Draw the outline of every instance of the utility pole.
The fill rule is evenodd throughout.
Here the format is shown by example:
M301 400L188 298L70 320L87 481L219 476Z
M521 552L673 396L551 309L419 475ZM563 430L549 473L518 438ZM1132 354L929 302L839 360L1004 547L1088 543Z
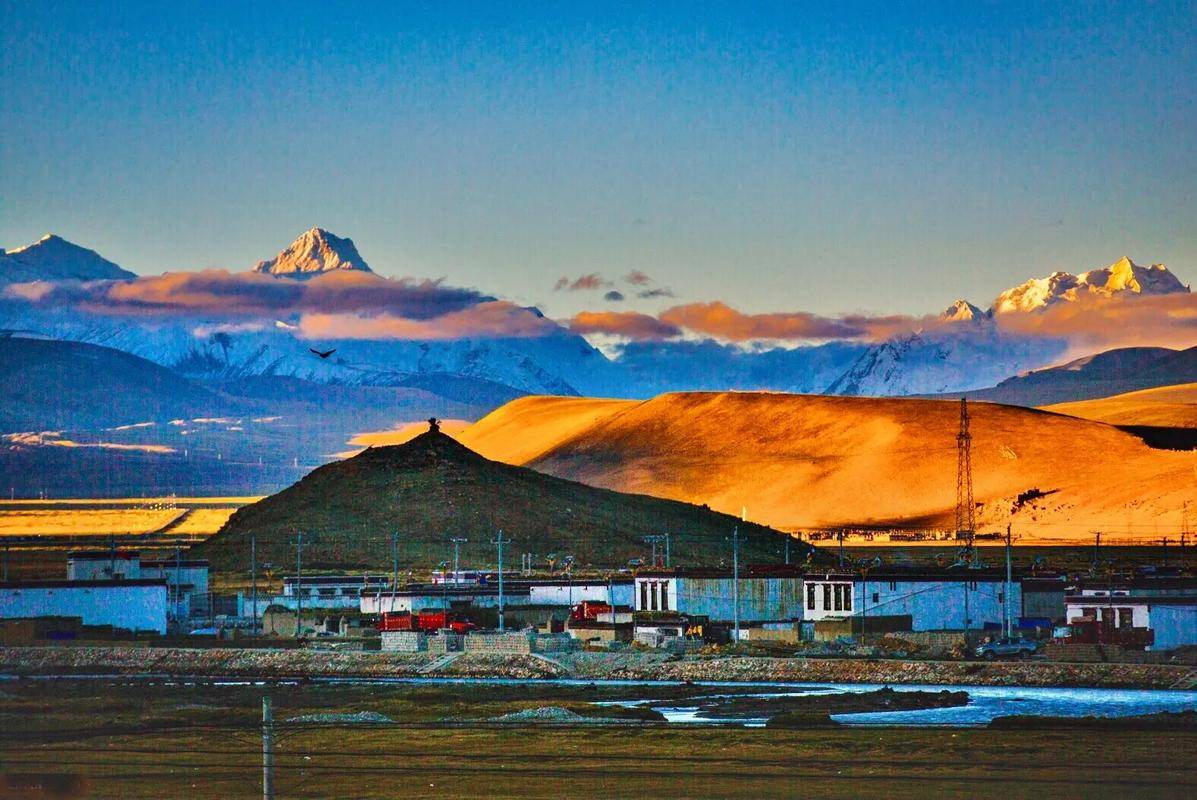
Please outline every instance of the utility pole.
M668 568L668 552L667 547L663 550L658 550L658 543L668 543L668 534L655 534L644 537L644 541L651 545L651 564L654 569L663 566ZM665 553L665 559L663 564L660 558L661 552Z
M670 545L671 533L664 533L665 549L665 566L667 569L671 567L671 560Z
M839 547L839 568L842 570L844 566L844 531L841 527L837 532Z
M453 571L455 583L459 581L459 553L460 545L468 542L468 539L464 538L451 538L450 540L453 546Z
M258 623L257 576L256 553L256 533L251 533L251 606L252 610L251 615L252 620L251 627L252 636L257 637L258 633Z
M498 572L499 608L498 612L499 632L501 633L505 632L504 590L503 561L503 545L509 543L511 539L504 539L502 529L499 529L497 537L491 541L497 546L498 560Z
M273 726L272 703L270 696L264 696L262 700L262 763L263 773L262 777L263 795L263 800L274 800L274 777Z
M303 605L302 582L302 558L303 536L302 532L297 532L296 545L297 568L296 573L296 581L295 586L297 607L296 618L296 627L295 638L298 639L302 638L302 609Z
M1006 582L1004 598L1005 636L1009 639L1012 635L1012 620L1010 611L1012 587L1012 542L1011 525L1008 523L1006 534Z
M7 582L9 574L9 544L6 540L4 544L3 567L3 581Z
M392 581L392 589L388 611L394 613L395 598L397 593L397 586L399 569L398 550L398 531L392 532L392 562L393 566ZM379 613L382 613L380 606Z
M740 637L740 615L739 592L739 543L738 524L734 527L733 534L733 587L734 641L738 644Z
M787 532L784 547L784 563L788 566L790 563L790 543L791 537Z
M179 611L181 591L181 547L176 545L176 561L174 595L175 602L174 602L176 622L180 619Z

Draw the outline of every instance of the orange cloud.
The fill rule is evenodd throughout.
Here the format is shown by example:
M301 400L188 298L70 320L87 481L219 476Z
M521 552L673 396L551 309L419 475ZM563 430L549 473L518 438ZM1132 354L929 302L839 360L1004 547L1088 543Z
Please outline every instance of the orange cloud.
M719 301L675 306L660 313L660 321L674 326L728 341L828 339L860 338L868 332L866 328L845 319L824 317L806 312L794 312L755 314L745 314Z
M306 338L327 340L344 339L376 339L446 340L473 337L533 337L549 335L560 330L557 324L529 310L506 301L486 301L470 307L429 319L415 319L384 312L376 314L344 313L307 313L300 316L299 333Z
M1157 346L1185 348L1197 345L1197 294L1177 293L1157 296L1121 295L1106 297L1094 295L1071 302L1056 303L1038 312L997 314L995 319L1001 331L1017 335L1069 340L1075 353L1084 350L1089 352L1127 346Z
M601 311L597 312L583 311L576 315L569 323L570 330L580 334L606 334L620 336L635 340L658 340L680 336L681 330L677 327L647 314L632 312Z

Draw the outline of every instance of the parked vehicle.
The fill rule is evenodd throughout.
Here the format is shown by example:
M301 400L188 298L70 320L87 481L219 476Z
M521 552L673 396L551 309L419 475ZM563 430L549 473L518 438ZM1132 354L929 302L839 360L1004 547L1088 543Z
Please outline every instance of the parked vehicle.
M414 614L406 612L387 612L382 615L377 628L381 631L421 631L429 633L448 628L459 634L464 634L477 628L476 624L465 615L458 613L439 611L427 611Z
M1028 658L1038 650L1038 643L1032 640L1013 637L1005 637L979 645L975 650L976 656L988 660L994 660L998 658L1016 658L1023 659Z

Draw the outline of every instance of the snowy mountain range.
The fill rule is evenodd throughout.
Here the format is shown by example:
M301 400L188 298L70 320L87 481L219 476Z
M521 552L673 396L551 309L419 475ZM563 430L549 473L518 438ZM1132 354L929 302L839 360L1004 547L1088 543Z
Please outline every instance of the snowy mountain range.
M1000 293L987 311L961 298L939 316L939 326L896 336L866 350L843 374L826 388L828 394L887 396L968 391L989 387L1011 376L1053 364L1068 350L1066 341L1004 334L995 320L995 315L1039 313L1057 304L1077 302L1091 296L1112 297L1118 295L1159 295L1190 292L1190 288L1181 282L1162 263L1143 268L1125 256L1109 266L1074 275L1063 271L1031 280Z
M94 251L74 244L54 234L47 234L33 244L0 253L0 285L41 281L77 280L81 281L100 280L125 280L135 278L135 274L124 269L102 257Z
M582 337L546 319L535 309L506 306L539 326L521 335L473 333L447 337L319 338L319 350L334 352L325 359L312 354L314 340L297 312L229 322L218 301L203 310L191 306L171 313L142 314L134 303L116 314L98 311L88 302L53 304L35 302L44 291L4 291L3 284L133 281L136 276L93 252L51 235L32 245L0 255L0 329L101 345L131 353L195 379L219 382L266 375L346 386L420 386L435 392L440 383L462 391L461 381L472 381L476 391L497 398L522 393L645 397L664 391L695 389L763 389L817 393L885 396L965 391L992 386L1013 375L1058 363L1068 347L1063 340L1012 335L999 324L1004 315L1041 313L1053 306L1095 296L1171 294L1190 290L1162 265L1139 267L1128 258L1078 275L1060 272L1003 291L986 310L961 298L921 328L874 344L847 341L791 348L746 349L705 339L631 343L610 359ZM323 297L339 298L350 289L367 298L385 292L420 291L420 287L375 276L351 240L312 227L274 257L243 273L219 273L227 281L239 281L268 298L319 288ZM495 298L464 291L470 309L485 309ZM195 272L160 277L164 282L195 276ZM335 284L348 273L361 276L342 286ZM205 285L189 293L201 297L212 288ZM119 295L133 296L131 283Z

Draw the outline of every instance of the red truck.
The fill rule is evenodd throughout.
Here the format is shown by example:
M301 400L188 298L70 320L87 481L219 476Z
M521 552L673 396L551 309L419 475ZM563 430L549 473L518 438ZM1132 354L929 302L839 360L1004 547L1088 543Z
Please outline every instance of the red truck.
M458 634L464 634L478 627L464 614L441 611L429 611L414 613L405 612L384 612L378 624L379 631L411 631L434 632L447 628Z
M574 606L571 610L570 617L571 621L578 622L589 620L596 620L599 614L611 614L612 608L608 603L600 601L584 601Z

